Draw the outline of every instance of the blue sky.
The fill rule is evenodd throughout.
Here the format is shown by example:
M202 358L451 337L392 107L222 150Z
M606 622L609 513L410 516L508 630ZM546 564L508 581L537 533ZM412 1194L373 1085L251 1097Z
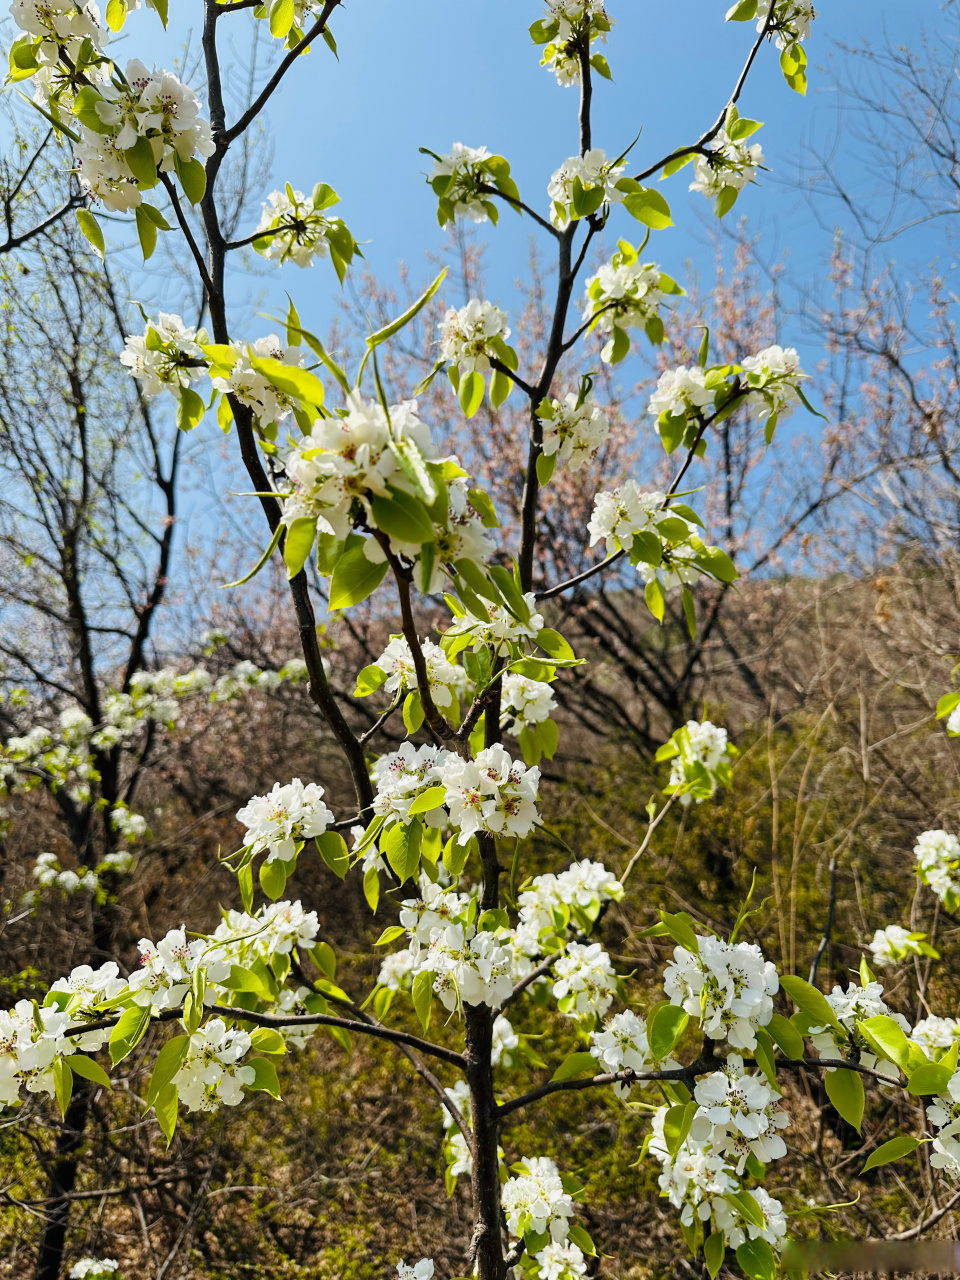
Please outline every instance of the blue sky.
M557 87L526 32L543 8L536 0L349 0L331 22L339 47L339 63L321 43L291 72L265 117L273 149L272 179L309 190L317 179L330 183L341 195L340 212L363 247L368 265L383 280L394 281L400 259L411 267L415 280L429 271L425 253L438 249L444 238L435 221L436 200L422 176L431 163L417 147L441 151L457 140L506 155L526 200L546 212L546 185L555 167L577 149L577 90ZM671 5L612 0L608 10L616 22L606 50L615 82L597 81L594 143L615 154L643 129L634 154L638 168L702 132L728 97L753 35L753 24L723 23L724 0L680 0ZM787 89L773 48L763 49L741 103L742 113L765 121L759 136L771 171L742 197L736 208L762 236L766 256L788 253L797 282L817 279L830 241L790 180L816 149L830 149L838 130L832 72L844 60L835 43L859 44L865 38L915 41L921 26L934 27L940 15L939 0L823 0L810 44L810 87L806 100ZM689 262L710 272L713 256L704 226L708 202L686 191L690 170L663 184L677 226L655 235L649 252L681 279ZM285 289L293 293L305 322L323 331L335 311L336 280L327 263L304 272L290 265L258 282L265 311L281 306ZM507 308L513 299L513 281L525 271L532 223L505 211L498 229L483 229L490 244L488 294ZM171 30L149 46L157 61L177 56L193 33L171 5ZM244 75L250 17L223 18L221 27L239 56L236 79ZM141 10L128 24L130 54L142 51L144 35L155 36L155 15ZM635 237L638 225L622 214L613 232ZM848 171L867 184L870 174L857 175L857 155L849 154Z

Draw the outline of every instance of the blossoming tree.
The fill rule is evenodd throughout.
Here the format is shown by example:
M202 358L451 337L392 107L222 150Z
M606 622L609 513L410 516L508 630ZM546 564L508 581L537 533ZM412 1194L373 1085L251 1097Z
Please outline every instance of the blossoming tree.
M52 1094L65 1111L77 1076L107 1090L106 1058L116 1067L146 1038L152 1068L143 1099L170 1143L181 1111L213 1112L255 1093L279 1097L278 1061L297 1054L319 1027L348 1047L350 1033L393 1044L441 1103L447 1189L470 1179L474 1227L463 1270L487 1280L581 1277L602 1245L577 1218L582 1186L547 1156L513 1150L512 1125L556 1093L605 1089L641 1098L652 1119L646 1145L691 1251L714 1277L725 1264L756 1280L774 1276L790 1209L763 1187L766 1167L786 1154L782 1080L802 1065L822 1071L827 1096L845 1121L860 1128L867 1084L934 1098L926 1114L936 1136L895 1134L869 1157L871 1167L902 1158L932 1139L936 1167L960 1170L956 1026L932 1017L916 1028L889 1010L872 970L828 996L793 974L782 974L741 934L754 911L748 899L728 937L698 928L688 914L663 911L646 935L673 943L658 999L641 1018L632 1006L648 1002L604 950L601 925L670 808L703 802L729 782L735 749L710 721L683 726L658 753L670 770L644 840L618 878L589 856L531 878L524 856L541 823L539 763L559 749L551 685L581 660L548 620L549 600L621 560L635 567L654 618L674 591L694 631L698 579L734 580L737 571L723 548L710 544L695 509L696 467L718 422L748 406L772 440L779 422L807 400L796 352L772 345L733 364L712 365L707 332L696 363L666 370L649 399L649 416L676 471L664 491L630 481L598 495L585 537L607 554L573 582L538 581L538 498L559 467L579 468L601 446L609 427L578 354L592 332L601 335L600 360L615 365L637 341L662 342L679 284L645 256L650 237L672 222L666 197L649 182L693 165L690 187L726 215L762 164L757 122L738 113L750 70L766 44L776 44L787 85L803 93L812 8L803 0L739 0L726 19L754 26L744 68L721 111L700 137L645 165L593 146L591 107L596 78L611 76L600 48L615 23L598 0L552 0L530 33L559 84L579 89L579 148L554 173L544 202L520 195L507 158L460 144L430 155L439 222L496 222L502 209L523 215L557 250L553 320L540 367L521 371L505 313L481 298L445 315L433 377L446 373L465 416L517 394L530 406L519 545L502 545L494 504L455 457L444 454L414 400L392 405L379 375L378 353L436 293L440 280L406 313L370 336L353 378L289 307L283 333L252 339L233 330L225 290L227 258L242 247L302 268L327 257L341 281L358 250L329 186L273 192L254 231L233 240L224 234L217 189L223 163L313 44L336 45L329 26L340 0L204 3L202 40L209 122L196 93L169 72L111 60L108 38L138 5L109 0L105 26L91 0L16 0L11 11L23 33L10 50L11 79L33 81L36 105L70 143L88 201L79 225L101 255L107 248L97 209L132 215L146 260L161 234L182 237L204 293L209 331L162 312L119 356L148 397L171 396L184 432L211 414L234 437L266 520L258 571L277 553L285 566L311 697L340 747L356 793L355 813L333 814L316 779L284 779L238 812L246 835L229 859L240 901L209 934L179 929L140 944L141 966L125 979L115 964L77 970L0 1016L0 1102L14 1108L27 1092ZM372 911L392 916L378 941L387 951L371 992L344 991L319 912L287 893L306 842L313 842L333 875L357 877ZM357 673L356 695L383 707L372 732L356 735L331 692L317 640L312 571L329 579L329 610L347 611L371 597L398 611L400 628L379 659ZM285 48L262 92L228 125L219 52L223 26L247 8ZM960 893L960 845L936 831L918 843L919 874L949 908ZM528 1009L553 1005L571 1030L563 1045L534 1045L519 1028ZM924 937L888 928L873 940L878 965L925 953ZM637 222L640 245L625 238L589 279L585 266L604 229ZM443 598L450 616L436 639L421 636L417 597ZM375 730L399 714L408 736L398 750L374 756ZM518 1093L509 1074L522 1061L548 1073L537 1087ZM85 752L103 726L63 725ZM73 1274L114 1274L115 1262L85 1258ZM428 1280L434 1265L425 1258L398 1274ZM149 0L143 22L166 21L164 0ZM155 679L129 697L165 698Z

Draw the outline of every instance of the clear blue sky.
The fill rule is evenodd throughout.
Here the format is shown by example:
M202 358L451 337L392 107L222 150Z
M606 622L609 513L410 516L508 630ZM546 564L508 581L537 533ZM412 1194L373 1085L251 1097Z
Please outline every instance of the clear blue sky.
M348 0L331 21L341 55L338 63L321 43L291 72L266 117L274 149L273 178L308 190L317 179L330 183L341 195L340 212L363 246L368 264L381 279L394 280L399 259L410 265L416 278L429 271L423 255L442 244L434 198L422 175L430 163L417 147L446 150L455 139L506 155L527 201L546 212L546 185L553 170L577 149L577 90L560 88L543 67L526 29L543 11L537 0ZM724 24L725 0L679 0L667 5L637 0L612 0L607 9L616 22L606 50L616 80L597 82L594 142L614 154L643 129L634 154L639 167L700 133L726 100L750 43L754 24ZM742 113L765 121L760 140L771 172L742 197L735 210L763 233L765 254L789 251L795 279L817 279L830 242L788 180L812 148L829 148L837 131L831 68L843 59L834 42L881 41L885 30L893 40L915 42L921 27L937 25L940 0L824 0L809 43L810 89L804 100L785 86L773 47L763 50L741 103ZM710 272L712 259L702 221L708 202L686 191L689 169L664 184L677 226L654 236L650 253L678 277L689 260ZM290 265L263 278L267 311L282 304L284 289L293 293L305 322L322 330L334 312L335 277L327 262L304 272ZM525 271L531 223L505 211L498 230L489 227L489 296L510 308L514 280ZM158 62L175 57L192 30L173 4L170 33L156 40L156 17L148 10L132 14L125 43L131 54L149 51ZM248 14L221 21L242 61L247 47ZM622 214L614 233L633 235L639 226Z

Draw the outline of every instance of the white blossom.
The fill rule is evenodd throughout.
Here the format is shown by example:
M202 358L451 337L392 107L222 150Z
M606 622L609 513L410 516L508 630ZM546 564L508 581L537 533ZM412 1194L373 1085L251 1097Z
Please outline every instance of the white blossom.
M492 340L499 339L502 345L510 335L506 313L491 303L474 298L458 310L450 307L439 327L441 336L441 358L458 366L461 375L473 371L485 373L490 370L490 356L499 358L497 346Z
M954 1073L947 1085L947 1092L938 1096L927 1107L927 1118L937 1131L930 1160L933 1166L941 1169L953 1179L960 1178L960 1073Z
M450 814L450 820L459 829L458 844L466 844L472 836L481 832L503 837L526 837L540 820L536 807L540 770L513 759L500 743L479 751L474 761L466 761L452 753L447 753L439 769L439 780L446 788L445 802Z
M397 1266L398 1280L432 1280L434 1273L434 1261L424 1258L411 1267L402 1261Z
M515 672L510 672L502 678L501 713L505 719L509 717L508 732L517 737L525 726L541 723L549 718L557 705L550 684L532 679Z
M207 332L185 325L180 316L161 312L155 322L148 322L143 335L127 336L120 360L143 385L143 392L148 397L154 397L166 390L178 397L182 389L206 375L205 364L191 364L186 362L204 360L200 344L209 342Z
M521 1161L522 1170L509 1179L502 1187L501 1202L511 1234L519 1238L527 1231L538 1233L548 1232L553 1243L562 1243L567 1237L573 1212L573 1203L570 1195L564 1191L557 1165L548 1157L538 1157Z
M116 1280L120 1266L117 1261L109 1258L99 1259L88 1256L80 1259L71 1267L68 1273L69 1280Z
M498 655L506 653L511 644L516 644L525 639L535 639L544 624L543 616L536 612L535 595L531 592L525 592L523 598L530 615L524 622L504 607L481 601L487 613L487 618L481 618L467 610L463 616L455 618L445 634L450 637L469 635L475 638L474 650L478 651L486 645L491 646Z
M452 707L457 696L466 692L467 678L463 668L449 660L441 647L429 639L420 640L421 650L425 661L429 686L435 702L442 709ZM417 680L410 645L403 635L393 635L384 651L373 664L386 674L387 678L382 687L384 693L399 696L417 688Z
M257 230L261 237L254 242L254 247L263 257L283 263L289 261L302 268L312 266L314 259L329 257L331 234L338 243L344 235L350 236L340 218L328 218L323 211L337 201L330 188L319 183L310 197L287 184L284 190L274 190L263 204L261 217Z
M497 1008L512 991L513 983L510 952L492 932L481 932L467 938L468 930L461 924L452 923L435 930L421 967L435 974L433 989L448 1010L455 1010L461 1002Z
M572 1242L556 1243L551 1241L546 1247L535 1255L540 1280L576 1280L587 1275L587 1260L579 1246Z
M515 1051L519 1048L520 1040L508 1018L501 1014L494 1019L492 1031L493 1035L491 1053L491 1061L494 1066L502 1065L507 1068L515 1063Z
M765 28L772 4L774 5L774 18L772 29L775 33L775 43L777 48L781 50L796 42L804 40L809 36L812 22L818 14L809 0L758 0L757 13L757 32L762 32Z
M30 1000L20 1000L10 1009L0 1011L0 1105L9 1105L18 1102L21 1086L29 1093L46 1093L52 1096L55 1091L53 1066L57 1057L64 1053L73 1053L73 1046L64 1037L71 1020L68 1014L51 1005L41 1006L35 1016L35 1005Z
M678 945L664 973L663 984L667 999L700 1022L706 1035L715 1040L726 1039L733 1048L753 1051L756 1046L756 1027L769 1024L773 1011L773 997L779 989L779 980L774 963L765 960L758 945L741 942L732 944L711 936L698 936L698 955Z
M557 23L556 34L544 50L541 65L552 68L559 84L564 87L580 83L581 71L575 41L585 35L590 46L597 42L605 42L608 32L614 24L605 11L603 0L548 0L545 23Z
M960 1019L931 1015L919 1021L914 1027L911 1038L929 1058L935 1058L937 1052L951 1047L954 1040L960 1037Z
M275 784L267 796L255 796L237 812L237 820L247 828L244 846L254 853L267 852L267 861L278 859L288 863L296 857L298 843L320 835L334 822L334 816L323 801L324 789L316 783L305 783L295 777L288 785Z
M600 333L613 335L601 352L601 359L607 363L614 362L616 335L613 330L644 329L656 344L662 340L663 328L659 313L666 292L683 293L682 289L653 262L641 262L637 249L621 240L619 251L586 282L583 315L584 322Z
M584 192L589 192L598 188L602 190L603 204L623 202L625 193L617 189L617 183L624 172L626 166L609 161L604 149L594 148L582 156L571 156L555 171L548 186L548 194L552 200L551 220L556 227L563 228L571 218L577 216L573 208L575 182L579 180Z
M754 180L757 168L763 165L764 158L762 148L759 144L731 140L725 130L721 130L707 155L700 154L695 157L694 165L695 177L689 186L689 190L698 192L709 198L717 197L726 186L738 191Z
M262 373L256 370L251 362L253 358L273 359L292 367L303 367L305 356L301 348L285 345L275 333L242 345L232 344L236 359L229 373L219 373L212 377L213 386L224 395L232 395L255 414L262 426L280 423L292 412L293 402L288 394L280 390Z
M590 1021L606 1013L616 993L616 975L609 958L599 942L588 944L571 942L564 953L559 956L554 966L557 979L553 986L553 994L557 998L561 1012L572 1018L583 1021Z
M608 556L620 550L628 552L632 549L635 535L639 533L656 533L658 521L671 513L663 508L665 494L660 490L645 491L631 478L612 491L598 491L595 497L593 511L587 527L590 535L589 547L604 541Z
M638 1017L631 1011L626 1011L614 1015L605 1022L601 1030L593 1030L590 1035L590 1052L597 1060L601 1070L617 1073L627 1069L639 1073L647 1070L650 1059L646 1020ZM616 1085L617 1095L624 1098L630 1093L630 1082L621 1082Z
M256 1077L254 1067L238 1064L252 1046L249 1032L236 1029L228 1030L222 1018L214 1018L191 1035L186 1058L173 1080L178 1089L180 1099L189 1111L217 1111L221 1105L234 1106L243 1100L243 1084L252 1084Z
M454 218L466 217L476 223L488 221L489 214L484 207L482 195L477 189L479 184L486 184L488 177L482 166L491 156L486 147L472 148L458 142L453 144L451 152L437 157L428 180L433 184L442 177L451 179L444 192L443 198L453 206Z
M417 747L405 740L396 752L385 754L376 762L371 772L371 778L376 787L373 808L376 815L385 817L389 823L398 820L407 825L411 820L408 810L420 794L443 781L443 769L448 759L456 759L450 751L427 744ZM440 826L446 820L442 808L443 801L438 801L437 806L421 815L428 826Z
M758 421L765 422L775 415L778 422L791 416L796 405L801 403L798 389L801 382L806 376L799 363L799 357L795 349L773 345L760 351L757 355L745 358L742 362L747 384L752 390L748 398Z
M874 964L883 967L900 963L911 955L922 955L919 942L925 935L921 934L917 935L899 925L889 925L882 929L877 930L869 944Z
M537 412L542 424L542 451L547 456L557 455L559 461L568 465L570 470L576 472L593 459L609 434L610 426L606 415L589 394L579 404L580 396L570 391L562 400L552 399L541 404Z
M909 1036L911 1031L910 1024L904 1016L890 1010L882 998L883 986L877 982L868 982L865 987L852 983L844 990L838 984L826 998L837 1018L838 1026L818 1025L810 1027L810 1038L820 1057L847 1059L854 1049L858 1050L860 1063L893 1080L900 1079L897 1064L883 1058L878 1059L856 1027L856 1022L883 1015L890 1017ZM828 1066L827 1071L837 1070Z
M714 392L705 387L705 371L697 366L680 366L674 369L665 370L660 376L656 389L649 401L648 412L657 417L666 414L674 417L687 414L691 410L699 411L713 402Z
M698 1081L694 1089L694 1097L699 1106L688 1133L691 1144L708 1142L713 1150L735 1165L737 1174L742 1175L748 1157L751 1153L764 1164L786 1155L786 1146L778 1131L789 1126L789 1118L780 1106L779 1095L759 1073L750 1075L745 1072L742 1057L730 1053L722 1070L711 1073Z
M684 728L682 751L672 760L668 786L678 788L691 781L699 765L707 772L712 781L717 770L728 754L729 750L728 736L726 730L706 720L699 722L690 720ZM713 792L711 788L697 787L694 792L686 791L680 797L681 804L687 806L695 800L699 803Z
M960 901L960 843L955 836L943 830L931 830L919 834L914 850L918 878L928 885L949 911L955 910Z

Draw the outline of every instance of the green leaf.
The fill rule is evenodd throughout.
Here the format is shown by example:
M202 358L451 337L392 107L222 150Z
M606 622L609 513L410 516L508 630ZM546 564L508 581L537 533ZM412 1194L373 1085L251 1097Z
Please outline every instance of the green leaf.
M177 415L177 428L186 431L194 429L203 418L206 406L201 396L190 387L180 387Z
M364 551L364 545L352 547L340 557L333 571L330 584L329 609L333 610L345 608L356 604L370 596L387 574L389 567L386 560L376 563L368 559Z
M759 1238L746 1241L736 1249L737 1262L749 1280L774 1280L776 1266L773 1252L766 1240Z
M358 674L353 697L366 697L377 691L387 680L388 674L376 665L370 664L362 669Z
M422 836L422 824L418 821L413 821L406 825L399 821L384 830L380 840L380 849L402 884L408 880L416 881L420 862L420 848Z
M433 297L442 283L447 273L447 268L444 268L425 293L418 298L402 315L383 328L370 335L366 340L368 348L372 349L406 326Z
M945 1094L953 1073L949 1068L941 1064L926 1063L920 1066L910 1074L907 1085L908 1092L916 1096L939 1094Z
M830 1026L839 1029L835 1013L825 996L816 988L804 980L794 975L786 975L780 978L780 985L793 1002L796 1007L810 1019L811 1026Z
M379 901L380 889L379 875L376 867L371 867L364 873L363 888L364 896L372 912L376 913Z
M410 816L415 816L432 810L443 804L447 789L442 785L436 785L429 788L418 796L411 805L408 811Z
M187 1055L190 1037L186 1035L178 1035L165 1042L158 1053L150 1079L145 1099L145 1109L148 1109L155 1104L162 1090L173 1081Z
M659 230L673 225L669 205L660 193L651 188L644 188L637 192L632 192L623 202L626 210L637 220L650 228Z
M805 95L807 84L805 71L807 60L805 51L799 43L795 43L783 49L780 56L780 66L787 84L796 92Z
M699 942L690 922L690 918L684 913L673 914L662 910L659 913L660 919L668 934L680 945L695 955L699 955Z
M176 1128L178 1117L178 1091L177 1086L171 1083L166 1085L160 1092L154 1103L154 1111L162 1132L166 1138L168 1149Z
M150 1008L133 1005L126 1009L111 1032L108 1046L112 1063L115 1066L129 1054L142 1038L150 1024Z
M541 452L537 457L536 462L536 470L538 481L541 486L545 486L549 482L553 475L556 467L558 456L558 451L548 455Z
M599 1073L597 1060L590 1052L580 1051L569 1054L559 1066L551 1078L552 1082L568 1080L589 1072L591 1075Z
M264 894L274 901L278 900L284 892L288 876L286 866L280 859L276 858L271 861L264 861L259 867L259 881Z
M107 24L111 31L118 32L122 29L127 15L127 5L126 0L109 0L107 6L105 15Z
M689 1133L694 1116L699 1108L699 1104L695 1100L690 1102L677 1104L669 1108L664 1118L664 1137L669 1153L675 1157Z
M76 215L78 224L82 232L102 261L105 260L105 247L103 234L98 221L88 209L78 209Z
M285 39L293 25L295 14L294 0L275 0L271 6L269 22L271 35L279 39Z
M424 712L419 692L411 691L405 698L402 712L405 727L410 734L416 733L423 723L424 717Z
M735 21L739 22L752 20L756 16L758 5L757 0L738 0L727 12L725 16L725 21Z
M278 1055L286 1053L286 1043L282 1035L275 1029L263 1027L258 1027L251 1033L251 1046L260 1053Z
M495 409L504 403L511 393L513 385L512 380L499 369L495 369L490 383L490 398L491 404Z
M264 1091L279 1100L281 1096L276 1067L269 1059L256 1056L243 1064L252 1067L255 1073L255 1081L245 1086L251 1091Z
M57 1056L53 1063L54 1089L57 1102L62 1116L65 1116L68 1107L73 1093L73 1072L65 1059Z
M645 585L644 594L646 603L652 615L662 624L665 612L665 598L663 589L658 579L655 578Z
M694 598L688 586L684 584L682 590L682 604L689 634L692 640L696 638L696 614Z
M406 931L403 926L397 925L386 927L374 945L379 947L390 943L405 935Z
M689 1021L689 1015L676 1006L667 1004L657 1009L648 1027L648 1039L651 1055L656 1060L661 1060L669 1056L682 1035Z
M157 185L158 181L157 163L150 140L140 136L133 146L124 151L124 157L135 178L141 190L151 189Z
M865 1100L863 1082L858 1072L847 1069L839 1068L825 1073L824 1083L827 1096L840 1115L860 1133Z
M604 78L612 81L613 77L606 59L602 54L597 53L590 56L590 64L595 71Z
M69 1065L75 1075L109 1089L112 1087L110 1078L104 1070L96 1061L81 1053L68 1056L64 1060Z
M947 716L958 706L960 706L960 692L952 692L944 695L939 699L936 708L936 717L939 719Z
M704 1259L711 1280L715 1279L723 1263L725 1255L725 1244L723 1232L715 1231L704 1242Z
M467 418L472 418L479 409L482 403L484 392L484 380L482 375L474 370L463 375L460 380L458 396L461 407Z
M674 415L663 412L658 419L658 428L662 443L666 453L670 454L679 446L685 433L687 424L686 414L682 412Z
M570 1225L568 1233L569 1239L579 1247L582 1252L591 1256L595 1256L596 1250L592 1240L584 1228L578 1222L574 1222Z
M863 1174L872 1169L900 1159L916 1150L923 1143L918 1139L904 1135L900 1135L886 1142L876 1149L868 1158L860 1174Z
M238 882L244 911L249 913L252 909L253 903L253 878L252 863L248 862L245 866L241 867L238 873Z
M336 958L332 948L327 943L320 941L310 951L311 956L318 969L330 983L334 980L336 972Z
M898 1024L888 1016L880 1015L858 1022L857 1026L879 1057L888 1059L895 1063L906 1071L909 1061L909 1046L906 1035Z
M136 224L144 261L148 260L152 255L155 249L157 238L157 228L151 218L144 211L144 207L140 206L135 209Z
M181 160L179 156L175 151L174 155L175 171L185 194L190 202L195 205L201 201L204 195L206 187L206 176L204 166L195 158L185 161Z
M423 504L419 499L403 490L393 488L391 498L372 495L371 505L374 522L381 531L397 541L419 545L434 540L435 534L433 524Z
M777 1078L775 1061L773 1051L773 1041L768 1031L759 1025L756 1029L756 1046L754 1052L754 1056L768 1082L775 1088L777 1087Z
M286 528L282 524L278 524L270 543L258 562L250 572L242 578L233 582L222 585L221 589L230 589L247 583L268 563Z
M412 999L415 1011L425 1033L428 1028L430 1021L433 996L433 973L422 969L414 979L412 986Z
M323 860L339 879L343 880L349 868L350 863L348 849L344 839L337 831L325 831L314 839Z
M269 357L250 356L251 367L261 374L274 386L283 392L317 409L323 408L325 395L325 389L319 378L308 370L289 365L279 360Z
M316 520L311 517L301 517L296 519L287 527L283 550L283 554L288 580L295 578L302 570L313 548L316 532Z
M621 362L630 352L630 339L626 331L619 326L614 325L610 339L604 346L601 353L601 359L606 363L615 364Z
M788 1058L795 1061L802 1059L804 1055L804 1043L803 1038L789 1020L779 1014L773 1013L766 1029L774 1041Z
M575 661L576 655L572 647L558 631L550 628L543 628L537 633L536 642L552 659L560 660Z

